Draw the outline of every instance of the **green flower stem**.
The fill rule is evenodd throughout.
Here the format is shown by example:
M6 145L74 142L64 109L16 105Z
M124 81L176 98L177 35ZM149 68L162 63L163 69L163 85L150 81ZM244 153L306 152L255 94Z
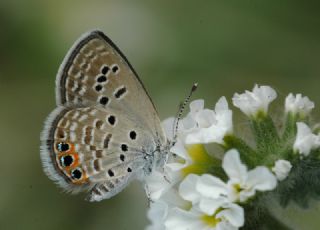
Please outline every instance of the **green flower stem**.
M256 115L256 117L251 120L253 133L254 134L257 145L258 157L262 158L265 156L275 154L278 147L280 143L280 139L276 128L273 121L270 116L263 114L265 113L260 113Z
M223 140L224 140L224 144L223 146L225 150L226 151L227 151L231 149L237 149L240 155L241 159L249 168L253 168L255 167L257 163L257 158L256 160L257 153L248 145L241 139L234 135L226 135Z
M285 126L284 132L282 136L282 142L286 142L288 140L292 140L293 138L296 134L297 130L296 123L298 119L297 120L297 115L296 115L291 112L289 112L286 117Z

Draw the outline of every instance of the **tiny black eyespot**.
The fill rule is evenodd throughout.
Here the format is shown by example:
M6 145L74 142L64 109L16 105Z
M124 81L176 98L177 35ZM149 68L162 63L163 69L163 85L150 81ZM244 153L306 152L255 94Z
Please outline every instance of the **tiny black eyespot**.
M102 90L102 86L100 85L96 85L95 88L96 91L101 91Z
M121 154L120 156L120 160L123 161L125 160L125 155Z
M129 166L127 169L127 172L132 172L132 170Z
M70 155L65 155L67 156L62 156L60 160L61 161L61 165L64 167L68 167L69 166L73 163L74 160L72 156Z
M81 179L82 175L82 173L81 169L77 168L73 170L72 170L71 174L72 178L77 180Z
M109 99L106 97L102 97L100 100L100 104L105 105L108 103Z
M110 169L108 170L108 174L111 178L112 177L114 176L114 172Z
M120 68L116 65L112 67L113 74L114 73L116 73L119 69Z
M97 78L97 82L101 83L106 81L107 79L107 77L103 75L102 75Z
M137 135L135 131L131 131L129 134L130 138L133 140L135 140Z
M105 75L108 73L109 69L108 65L107 67L105 64L101 70L101 73Z
M57 148L59 152L64 152L69 150L69 144L68 143L60 142L59 144L58 142Z
M122 86L124 87L122 87L115 92L114 95L115 97L119 99L120 98L123 96L124 96L124 95L127 91L126 87Z
M115 116L111 115L108 117L108 123L109 121L110 125L114 125L116 121L116 120Z
M121 146L121 150L125 152L128 151L128 146L126 144L122 144Z

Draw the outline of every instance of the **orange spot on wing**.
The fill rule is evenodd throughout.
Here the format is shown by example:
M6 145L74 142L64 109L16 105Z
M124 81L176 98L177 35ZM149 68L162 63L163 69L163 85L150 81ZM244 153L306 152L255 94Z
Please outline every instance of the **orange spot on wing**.
M87 183L88 181L88 177L86 173L82 168L80 162L80 158L78 152L76 152L75 145L71 143L67 143L69 144L69 148L67 151L61 152L57 151L57 155L56 160L59 167L64 173L66 175L70 178L73 184L78 184L78 185ZM61 157L67 156L68 155L72 156L74 160L70 166L63 167L60 162ZM71 173L73 169L77 168L78 167L82 169L82 177L80 180L76 180L72 178Z

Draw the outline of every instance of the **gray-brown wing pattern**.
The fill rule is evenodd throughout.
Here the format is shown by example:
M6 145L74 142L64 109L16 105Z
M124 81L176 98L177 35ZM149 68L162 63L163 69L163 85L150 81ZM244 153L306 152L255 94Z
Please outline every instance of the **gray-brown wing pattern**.
M58 105L96 105L105 108L113 108L131 116L139 116L139 120L145 122L144 127L149 129L154 135L157 131L164 142L162 130L159 126L160 122L155 108L143 85L132 67L125 57L109 38L99 31L94 31L85 35L76 42L67 55L58 72L56 86L57 88L56 93ZM139 113L133 113L139 111Z
M48 118L42 136L41 156L45 170L49 177L66 190L74 193L85 190L90 190L89 201L97 201L110 197L122 190L135 175L144 172L146 164L151 166L150 157L159 145L166 145L166 140L155 109L148 95L133 69L119 49L100 31L93 31L85 35L76 42L67 55L58 72L56 85L57 107Z

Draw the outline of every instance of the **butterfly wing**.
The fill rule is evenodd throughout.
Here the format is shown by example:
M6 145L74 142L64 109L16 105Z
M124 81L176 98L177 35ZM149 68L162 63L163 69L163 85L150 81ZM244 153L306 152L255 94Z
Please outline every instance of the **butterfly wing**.
M161 127L160 126L160 121L153 103L141 81L133 68L127 59L112 41L101 31L93 31L83 35L73 46L68 53L59 69L56 82L56 99L58 105L97 105L107 109L111 108L122 113L137 117L146 129L149 129L152 134L159 136L162 142L166 141Z
M129 181L145 167L148 162L148 157L158 145L164 145L166 141L162 128L154 106L144 87L128 61L115 45L101 31L94 31L84 35L76 42L67 55L58 72L56 83L57 87L56 93L58 106L51 114L47 120L42 136L41 156L45 170L49 177L55 181L66 190L72 192L78 192L87 189L91 190L89 200L99 200L110 197L122 190Z

